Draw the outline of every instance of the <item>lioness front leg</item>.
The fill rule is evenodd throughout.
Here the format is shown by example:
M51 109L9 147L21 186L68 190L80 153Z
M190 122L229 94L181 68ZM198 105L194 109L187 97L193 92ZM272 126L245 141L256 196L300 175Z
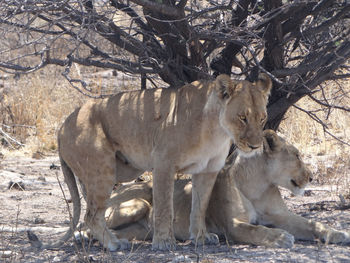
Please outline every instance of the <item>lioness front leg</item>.
M194 244L204 244L202 243L210 244L218 244L219 240L217 235L213 233L208 233L206 228L205 217L206 212L210 198L215 182L218 173L203 173L199 174L192 174L192 205L190 219L190 238Z
M266 192L256 204L260 207L263 223L270 224L276 227L286 230L294 236L296 240L311 240L319 239L324 242L331 243L350 243L350 236L348 232L336 230L321 223L310 220L296 214L288 210L287 206L285 204L277 187L272 187L268 190L270 193ZM264 208L264 204L271 204L268 206Z
M230 239L243 243L248 244L259 245L268 247L285 248L289 248L293 246L294 242L294 238L291 234L284 230L276 228L270 228L260 225L253 225L249 223L243 222L235 218L232 221L232 225L228 229L228 234Z
M265 220L269 221L275 226L283 229L294 235L295 239L300 240L308 240L312 241L318 239L326 243L341 244L350 244L350 236L348 232L336 230L330 227L318 222L304 218L291 212L286 213L288 214L278 215L274 215L270 214L265 216Z
M154 169L153 174L153 227L154 231L152 243L152 249L157 250L171 250L175 249L176 243L173 231L173 203L174 181L174 174L173 169L169 169L168 167L165 169Z

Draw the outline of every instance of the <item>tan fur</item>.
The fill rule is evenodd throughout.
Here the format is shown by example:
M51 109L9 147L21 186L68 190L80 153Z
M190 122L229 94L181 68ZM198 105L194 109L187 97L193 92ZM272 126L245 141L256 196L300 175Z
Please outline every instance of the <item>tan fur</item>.
M265 138L264 151L261 155L249 158L238 157L231 168L225 167L218 177L213 190L206 216L207 227L209 231L226 237L231 240L245 243L275 247L291 247L295 239L309 240L320 239L325 242L334 243L350 243L349 233L335 230L320 223L308 220L289 211L281 196L278 186L282 186L297 194L302 193L304 188L311 179L311 174L302 161L296 148L288 144L273 131L268 130L263 133ZM113 193L109 202L110 206L107 210L108 220L108 226L115 229L116 233L121 237L131 239L143 239L149 237L152 232L151 224L152 202L151 194L152 182L143 182L120 187ZM190 238L186 230L189 226L190 203L192 186L190 180L180 180L175 183L174 205L175 209L174 223L175 237L182 240ZM128 211L120 209L127 204ZM277 228L268 228L263 225L271 225ZM123 225L117 223L123 221Z
M234 81L225 75L219 75L215 81L197 81L178 89L158 89L121 93L104 100L90 101L74 112L68 117L59 132L59 154L66 178L74 175L79 178L86 192L87 209L85 220L93 235L109 250L126 247L126 242L119 240L106 227L105 216L106 202L115 183L132 180L145 171L153 171L153 184L154 232L152 245L154 249L173 249L175 244L173 232L173 179L176 172L193 174L193 193L190 229L191 237L211 243L217 242L217 235L207 233L204 216L217 174L223 166L232 140L237 144L240 151L249 155L260 150L263 142L262 131L266 118L266 105L272 82L265 74L261 74L256 84L245 81ZM73 199L74 205L79 201Z

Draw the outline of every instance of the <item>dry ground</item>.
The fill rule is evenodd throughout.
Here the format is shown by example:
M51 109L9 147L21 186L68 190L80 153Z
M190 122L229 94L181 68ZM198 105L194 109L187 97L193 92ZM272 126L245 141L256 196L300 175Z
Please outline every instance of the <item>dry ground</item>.
M327 245L317 242L297 242L292 249L277 249L235 244L228 244L223 240L219 246L208 246L196 249L193 245L179 244L177 251L165 253L152 251L150 242L141 242L135 243L131 250L110 253L103 250L99 244L94 244L88 249L75 244L71 241L60 249L55 251L46 250L42 251L30 247L25 230L30 229L36 233L44 242L58 239L61 230L69 225L68 210L58 183L56 173L63 182L61 171L56 169L50 169L51 164L59 165L58 158L54 156L47 156L42 159L36 159L25 157L6 157L1 160L0 179L0 262L200 262L204 263L229 262L350 262L350 246ZM316 182L308 188L308 196L300 197L291 197L289 193L284 192L285 199L291 209L305 217L325 223L339 229L350 230L350 208L345 209L350 203L348 189L344 189L341 185L321 185ZM348 168L343 171L343 176L349 180L350 172ZM344 197L345 203L340 203L339 194ZM9 188L10 182L21 182L19 187L16 183ZM67 189L64 184L64 189L68 196ZM318 158L312 161L317 162Z

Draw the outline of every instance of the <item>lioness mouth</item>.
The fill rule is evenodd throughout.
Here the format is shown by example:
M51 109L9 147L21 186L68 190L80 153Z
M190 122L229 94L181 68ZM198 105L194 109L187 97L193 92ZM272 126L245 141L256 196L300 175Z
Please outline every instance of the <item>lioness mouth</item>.
M291 182L294 187L299 187L299 186L294 179L291 179Z
M248 144L248 146L251 150L255 150L260 148L260 146L255 146Z

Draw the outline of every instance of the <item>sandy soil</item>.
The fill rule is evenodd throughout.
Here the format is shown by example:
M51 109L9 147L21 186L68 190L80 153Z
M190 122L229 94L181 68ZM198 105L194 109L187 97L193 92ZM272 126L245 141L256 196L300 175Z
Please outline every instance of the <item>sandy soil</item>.
M104 251L98 243L93 244L88 248L69 242L59 250L38 250L32 247L27 238L26 230L31 230L38 235L41 240L45 241L56 240L60 234L69 224L68 210L58 183L56 176L63 182L63 177L59 169L55 169L59 164L57 157L53 156L42 159L10 157L0 160L0 262L200 262L204 263L229 262L350 262L350 246L325 245L319 242L297 242L292 249L277 249L235 244L228 244L223 240L219 246L207 246L196 249L187 243L180 243L177 250L173 252L152 252L150 242L140 242L134 243L132 249L127 251L110 252ZM338 194L342 192L337 185L325 185L321 186L315 183L308 188L307 196L301 197L291 197L289 193L285 192L284 196L291 210L308 218L319 221L339 229L350 230L350 213L348 196L344 196L345 202L341 203ZM68 190L63 183L63 188L69 198Z

